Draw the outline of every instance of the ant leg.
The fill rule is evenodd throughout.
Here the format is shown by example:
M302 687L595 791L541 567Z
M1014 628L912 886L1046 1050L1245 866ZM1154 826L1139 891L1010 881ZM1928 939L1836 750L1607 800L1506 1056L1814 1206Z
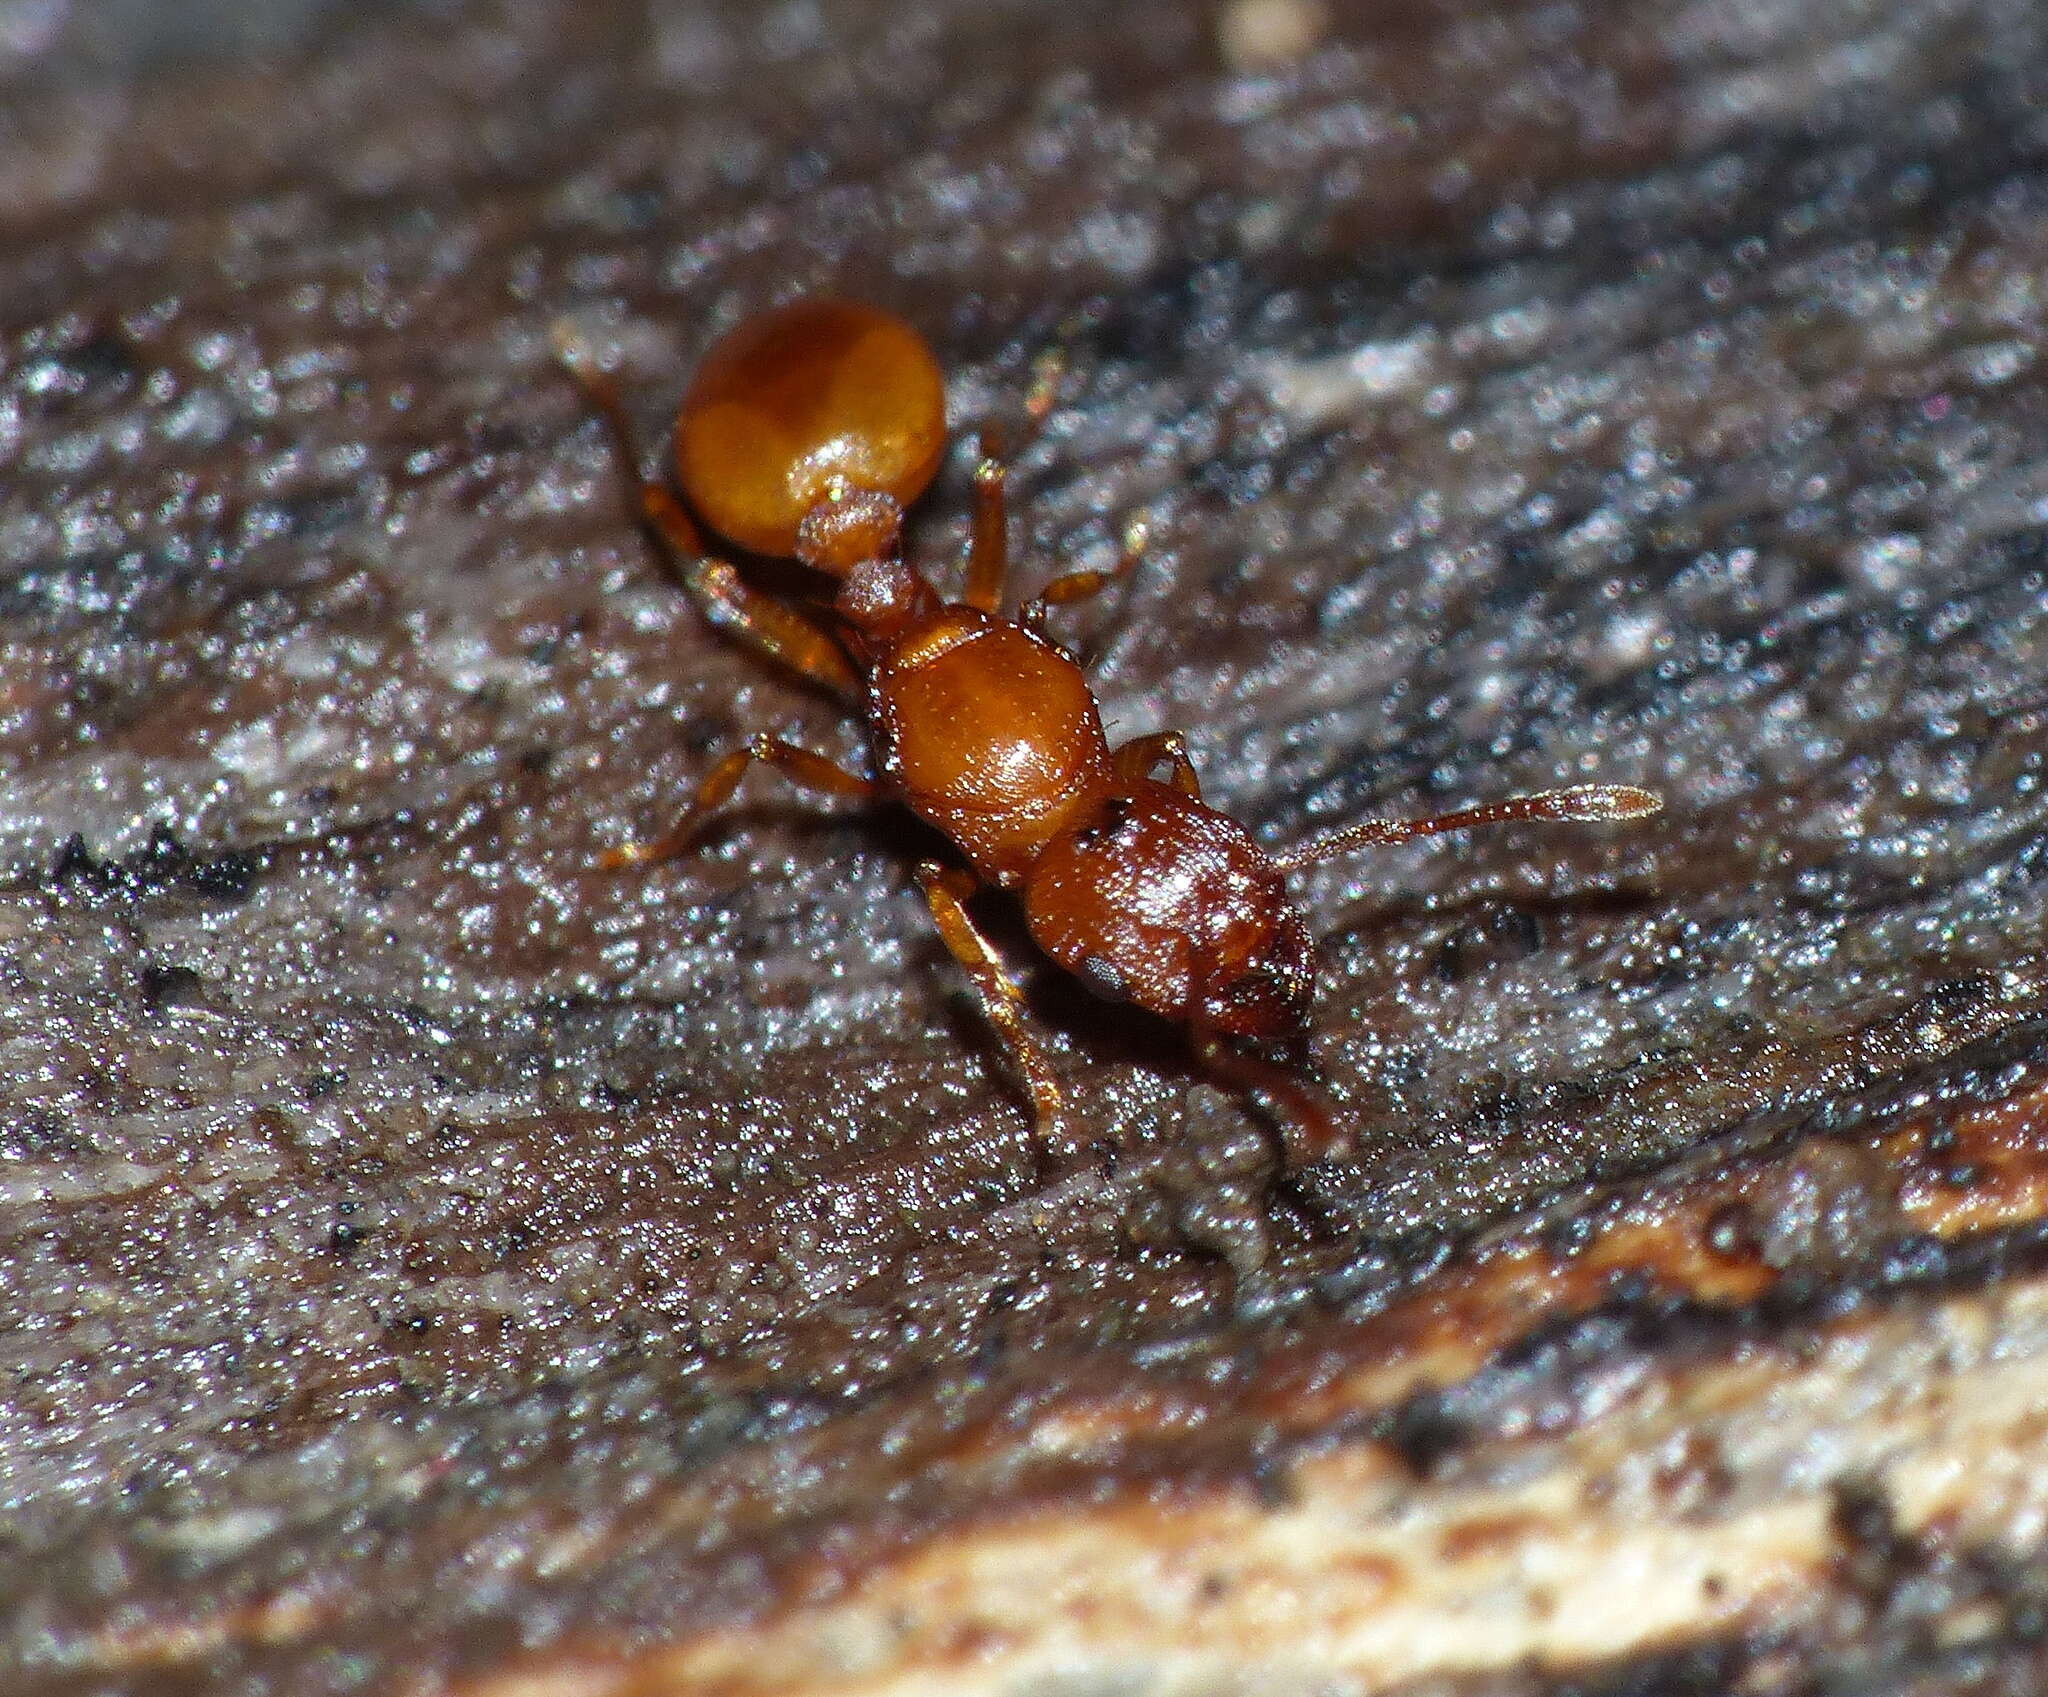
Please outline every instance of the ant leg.
M1068 362L1066 349L1055 346L1043 350L1032 360L1032 377L1026 392L1024 407L1030 428L1027 435L1034 439L1057 402L1059 387L1067 372Z
M964 604L984 612L999 612L1008 571L1006 468L1000 456L998 439L993 428L984 428L979 438L979 455L974 474L974 502L966 581L962 597Z
M918 864L917 875L942 941L970 978L985 1018L998 1034L1032 1098L1036 1128L1042 1139L1058 1127L1063 1115L1063 1096L1044 1052L1025 1022L1021 992L969 915L964 904L977 887L967 873L928 861Z
M974 510L963 603L983 612L999 612L1008 571L1006 469L1001 438L995 426L985 426L978 435L979 456L974 475ZM1065 355L1058 350L1048 350L1033 361L1033 376L1025 404L1028 425L1026 443L1035 437L1055 402L1058 384L1065 371Z
M1067 573L1053 579L1020 609L1019 622L1036 634L1041 633L1048 610L1088 599L1128 579L1142 560L1150 532L1142 519L1133 519L1125 528L1117 563L1113 568L1083 570Z
M685 587L709 624L844 698L856 694L859 682L840 645L828 630L795 608L746 586L729 563L710 554L701 532L672 492L660 484L638 478L639 459L616 386L569 327L557 324L553 336L557 356L599 416L611 440L615 459L633 489L640 521L667 550Z
M1192 1037L1195 1056L1202 1070L1227 1087L1241 1093L1264 1096L1276 1105L1311 1162L1348 1152L1349 1140L1337 1129L1323 1096L1282 1067L1234 1048L1211 1031L1196 1030Z
M730 563L711 555L691 559L680 569L683 582L707 623L848 701L857 697L860 682L836 638L798 609L746 586ZM663 490L659 492L680 517L680 508Z
M1184 736L1175 730L1137 737L1113 751L1112 764L1118 778L1128 782L1150 777L1158 765L1168 763L1171 769L1168 781L1173 788L1192 799L1201 800L1199 777L1188 755Z
M850 773L824 757L778 738L762 735L722 758L700 784L690 804L662 837L620 845L601 854L598 864L608 870L663 861L682 853L705 818L730 798L749 765L762 760L782 768L794 782L811 789L861 799L871 798L879 786L872 780Z

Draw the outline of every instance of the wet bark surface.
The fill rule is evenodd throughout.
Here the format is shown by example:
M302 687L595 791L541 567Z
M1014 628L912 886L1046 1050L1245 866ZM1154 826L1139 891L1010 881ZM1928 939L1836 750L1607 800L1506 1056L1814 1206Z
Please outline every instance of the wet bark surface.
M732 1690L1549 1689L2033 1688L2043 1507L2021 1461L2048 1405L2043 817L2048 23L2024 3L1190 6L508 3L154 11L0 7L0 1658L9 1691ZM1354 1149L1290 1168L1264 1110L1202 1084L1176 1037L1058 977L991 903L1074 1108L1073 1136L1045 1152L925 917L908 868L935 845L900 814L813 807L758 776L698 854L641 874L599 871L603 848L659 828L718 752L765 729L858 763L861 727L709 631L633 522L619 466L551 349L567 330L613 364L651 466L695 357L748 311L817 289L880 301L930 335L959 421L1007 429L1026 574L1110 563L1135 524L1148 552L1126 591L1055 617L1091 661L1114 737L1183 728L1211 798L1276 844L1352 820L1597 779L1658 788L1669 811L1637 827L1525 828L1365 855L1300 881L1324 954L1312 1056ZM1630 1589L1591 1554L1649 1531L1636 1573L1692 1574L1685 1601L1605 1624L1580 1603ZM910 538L938 575L965 541L964 437ZM1218 1552L1261 1552L1262 1614Z

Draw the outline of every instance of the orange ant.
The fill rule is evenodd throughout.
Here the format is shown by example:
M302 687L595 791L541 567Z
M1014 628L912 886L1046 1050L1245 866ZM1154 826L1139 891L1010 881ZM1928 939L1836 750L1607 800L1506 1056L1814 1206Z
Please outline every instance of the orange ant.
M659 482L638 485L642 518L669 549L709 622L841 696L862 700L878 777L862 777L809 750L765 734L719 760L668 832L606 853L609 868L659 861L681 853L756 760L775 765L800 786L852 798L892 795L957 846L966 869L923 861L916 872L936 925L1028 1088L1042 1136L1061 1122L1062 1091L1022 1012L1022 995L966 908L982 885L1018 892L1036 944L1101 995L1145 1008L1186 1029L1199 1063L1222 1082L1283 1100L1314 1158L1339 1145L1326 1108L1283 1067L1237 1046L1304 1040L1315 973L1308 921L1286 886L1286 873L1365 847L1508 820L1613 821L1656 812L1659 798L1631 786L1582 786L1526 795L1419 820L1366 820L1276 854L1202 799L1198 776L1178 732L1146 734L1112 750L1081 667L1042 633L1047 609L1094 596L1134 564L1057 576L1012 619L1000 613L1008 570L1004 468L983 439L963 595L947 602L900 550L904 512L934 478L946 445L943 381L932 351L907 323L865 304L812 298L742 322L710 349L679 411L674 438L680 491L712 530L758 555L794 559L838 581L830 607L804 607L749 588L729 563L711 554L684 506ZM638 466L617 393L570 337L558 349L608 423L626 467Z

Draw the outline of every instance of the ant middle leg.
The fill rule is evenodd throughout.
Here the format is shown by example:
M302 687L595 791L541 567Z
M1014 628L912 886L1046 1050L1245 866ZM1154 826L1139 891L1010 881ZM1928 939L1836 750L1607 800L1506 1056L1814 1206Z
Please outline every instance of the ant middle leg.
M964 906L977 887L967 873L929 861L919 863L916 873L942 941L970 978L983 1014L998 1035L1032 1099L1035 1129L1042 1140L1057 1129L1063 1117L1063 1098L1051 1065L1025 1019L1022 993Z
M1170 769L1168 781L1175 790L1195 800L1202 799L1199 777L1188 754L1184 736L1179 731L1164 731L1134 738L1114 751L1112 757L1113 769L1120 780L1131 782L1150 777L1160 764L1167 764Z
M1142 519L1132 519L1125 528L1116 565L1106 569L1085 569L1066 573L1051 580L1019 610L1018 621L1035 634L1042 634L1049 609L1087 600L1128 579L1142 561L1149 538L1149 529Z
M655 838L621 845L604 852L598 862L605 870L655 863L672 858L686 850L706 817L730 798L747 769L758 760L780 767L795 784L817 791L860 799L872 798L879 786L872 780L848 771L823 756L778 738L762 735L722 758L700 783L693 798L668 831Z

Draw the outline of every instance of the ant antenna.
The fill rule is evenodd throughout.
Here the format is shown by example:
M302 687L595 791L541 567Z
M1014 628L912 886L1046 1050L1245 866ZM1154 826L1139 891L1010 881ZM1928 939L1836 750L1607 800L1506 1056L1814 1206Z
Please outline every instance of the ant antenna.
M1211 1078L1237 1091L1268 1096L1288 1128L1296 1132L1308 1162L1345 1157L1351 1153L1350 1139L1338 1130L1329 1106L1320 1093L1290 1074L1287 1069L1229 1045L1210 1030L1194 1033L1194 1052L1199 1065Z
M1362 848L1399 843L1416 837L1440 834L1488 824L1530 820L1549 822L1603 822L1633 819L1660 812L1663 800L1652 792L1626 785L1584 785L1513 797L1419 820L1366 819L1273 856L1284 871L1318 864Z

